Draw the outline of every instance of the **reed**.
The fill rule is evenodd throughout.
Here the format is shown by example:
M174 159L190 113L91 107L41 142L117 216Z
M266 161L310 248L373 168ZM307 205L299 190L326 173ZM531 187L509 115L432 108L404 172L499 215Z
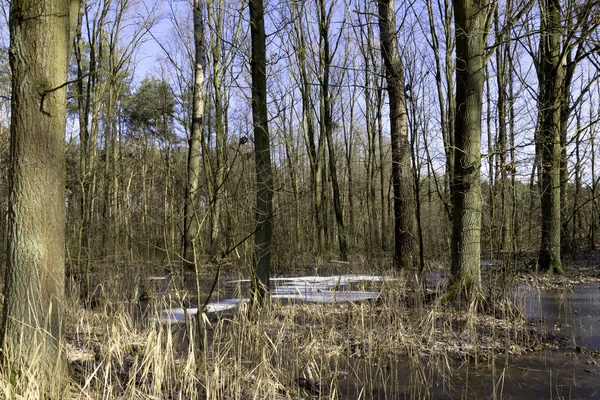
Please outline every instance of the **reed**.
M106 297L93 311L80 306L76 292L70 293L65 323L66 331L64 346L71 365L70 397L74 399L279 399L429 398L442 394L468 397L469 373L475 368L491 368L492 397L501 397L505 370L502 365L510 356L530 350L541 338L532 333L529 323L509 296L488 296L488 303L484 310L474 304L442 305L431 293L443 291L441 286L429 289L429 294L424 294L420 283L411 276L392 276L377 286L381 293L377 300L355 303L306 304L273 300L258 313L244 305L235 310L224 312L207 320L208 346L200 352L195 347L196 323L172 324L161 322L161 311L192 295L180 290L155 297L142 312L137 304L115 295L118 281L106 282L102 289L115 298ZM0 395L4 398L39 398L42 388L36 386L34 376L22 382L13 382L6 376L0 374ZM365 283L352 289L373 290L373 283Z

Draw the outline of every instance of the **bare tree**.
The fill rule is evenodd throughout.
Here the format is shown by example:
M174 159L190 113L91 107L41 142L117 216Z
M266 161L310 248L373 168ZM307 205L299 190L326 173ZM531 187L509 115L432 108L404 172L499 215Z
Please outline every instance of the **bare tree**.
M11 36L10 61L12 68L12 102L10 158L11 165L10 182L8 257L2 330L2 357L14 380L36 379L34 383L49 393L45 397L62 397L66 386L66 359L62 347L65 277L65 146L67 70L78 4L70 1L38 1L20 0L11 2L9 27Z
M328 154L328 160L329 170L332 187L332 193L334 210L338 233L338 238L340 257L342 261L347 261L347 240L342 209L338 177L336 163L337 161L333 139L332 92L330 86L330 76L332 60L339 46L342 35L341 32L337 39L333 44L333 49L330 39L330 30L333 14L335 1L327 5L325 0L317 0L317 11L319 19L319 66L320 102L319 125L322 136L326 137Z
M454 15L452 3L448 0L438 0L436 5L442 15L438 17L442 24L443 34L443 43L441 47L436 26L437 19L434 13L434 1L426 1L429 23L429 30L431 37L428 42L432 49L435 63L435 78L440 112L441 128L444 145L445 161L445 175L442 189L436 184L437 192L445 207L449 220L452 221L452 192L454 188L452 181L454 170L454 121L456 110L455 87L454 83L455 63L453 59L453 52L455 45L452 29L452 20Z
M194 266L196 262L195 241L198 230L197 208L198 204L198 192L200 172L200 156L201 138L203 126L204 106L204 87L206 59L206 52L201 8L199 0L195 0L193 6L194 38L194 68L192 102L192 119L188 150L186 195L185 195L183 251L184 261L187 266Z
M316 132L316 126L314 108L314 101L312 97L312 78L309 55L310 55L310 47L305 26L306 2L298 2L292 1L290 7L293 23L293 45L298 71L294 77L300 90L302 105L302 130L307 151L310 169L310 178L316 242L316 250L319 254L324 250L326 238L325 232L326 220L324 213L323 196L324 198L323 176L325 153L325 136Z
M211 258L215 260L221 239L227 233L222 231L224 209L223 198L227 196L225 181L228 175L229 168L228 155L228 146L229 122L228 117L231 86L231 68L239 42L242 25L241 15L228 13L228 9L234 3L229 3L224 0L207 1L208 51L208 57L211 68L208 75L210 89L207 98L214 111L209 120L213 124L206 124L206 133L203 137L202 144L205 174L208 183L209 239L208 247ZM214 143L211 142L214 128Z
M563 82L565 77L561 57L561 13L559 0L544 0L539 3L542 11L540 39L538 76L540 80L539 111L540 131L539 136L541 155L541 174L542 231L539 263L541 270L562 272L560 223L561 219L560 196L560 163L561 151L560 134L562 91Z
M500 192L500 217L501 221L500 250L507 252L513 252L514 230L510 198L512 192L508 174L514 169L512 166L513 158L509 164L508 160L508 153L507 144L509 132L507 130L512 99L507 92L509 88L508 80L513 78L510 69L510 60L511 42L509 33L500 28L500 18L497 8L494 17L494 28L497 42L501 44L496 52L496 59L497 121L498 131L495 140L496 165L495 170L500 176L495 178L500 187L495 189ZM512 2L508 1L506 5L506 15L511 15Z
M264 6L262 0L250 0L249 5L252 55L251 57L252 95L252 110L254 134L256 182L256 200L255 219L256 223L255 236L255 249L253 275L253 300L259 302L263 302L268 294L270 274L271 252L271 242L273 223L272 219L273 213L272 205L273 185L267 112L266 59L266 39L264 19Z
M484 52L493 12L492 2L488 0L454 0L456 48L456 101L454 143L454 165L452 183L454 189L452 193L452 208L453 221L451 253L451 288L449 294L451 298L461 293L468 296L479 293L481 289L480 255L481 215L482 202L480 177L481 163L480 145L481 139L482 98L483 94L485 56Z
M407 268L416 266L419 259L417 253L417 237L415 216L414 191L412 186L413 176L411 165L411 150L408 138L407 113L404 70L400 56L396 32L396 14L393 0L379 0L379 19L381 48L386 70L387 86L390 105L390 129L392 152L392 177L394 193L394 235L395 239L394 264L400 268Z
M373 205L367 209L367 228L369 233L365 236L366 252L375 252L378 248L386 252L388 245L388 209L386 205L388 198L388 189L390 185L386 180L386 156L385 151L388 147L384 144L383 133L383 108L385 99L383 83L385 78L384 67L380 49L374 33L374 27L376 23L377 13L373 8L378 7L376 3L365 0L357 4L356 20L353 24L353 30L358 43L362 60L362 67L360 71L363 76L364 82L359 86L364 97L364 108L363 112L367 139L365 163L366 173L366 202ZM377 183L379 183L379 192L380 208L377 203ZM377 172L379 172L379 182L377 182Z

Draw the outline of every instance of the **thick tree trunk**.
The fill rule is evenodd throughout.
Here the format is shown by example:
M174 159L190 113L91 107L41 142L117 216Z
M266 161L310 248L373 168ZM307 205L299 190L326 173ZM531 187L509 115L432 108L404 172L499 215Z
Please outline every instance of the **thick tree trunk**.
M540 49L539 83L540 97L539 113L540 131L538 137L540 139L541 163L540 175L541 187L542 229L541 244L538 264L543 271L562 272L561 253L561 231L560 170L561 150L560 139L562 88L564 77L564 69L561 65L561 14L559 0L543 0L543 6Z
M255 149L256 189L256 207L255 216L256 224L254 265L252 287L254 301L263 302L268 294L270 274L271 246L272 228L273 230L272 212L273 180L272 173L267 111L266 72L266 39L264 21L264 6L262 0L249 0L252 54L251 59L252 93L252 107Z
M195 262L195 249L194 245L198 230L197 208L198 204L198 193L200 170L200 152L204 110L204 75L206 60L202 15L199 0L195 0L193 10L195 55L192 108L192 120L188 151L187 172L187 182L184 208L184 227L183 248L184 262L187 267L192 267Z
M407 268L416 266L419 259L417 251L417 238L415 214L414 193L411 183L413 179L410 154L410 145L408 140L407 113L404 80L404 71L400 57L396 32L396 15L393 0L379 0L379 22L382 53L385 65L390 106L390 129L392 152L392 175L394 195L394 232L395 238L394 265L399 268Z
M66 85L72 30L77 12L77 2L71 3L67 0L42 1L14 0L10 8L10 61L12 72L12 105L10 154L11 160L9 214L8 261L2 330L2 357L14 380L35 379L34 384L60 398L59 392L65 388L66 359L61 349L63 326L65 267L65 173Z
M454 164L452 200L453 206L453 221L451 253L451 296L459 294L469 297L481 290L480 253L482 195L480 179L481 159L480 149L481 133L482 99L484 76L484 50L488 28L486 22L490 4L488 0L455 0L456 70L456 98Z

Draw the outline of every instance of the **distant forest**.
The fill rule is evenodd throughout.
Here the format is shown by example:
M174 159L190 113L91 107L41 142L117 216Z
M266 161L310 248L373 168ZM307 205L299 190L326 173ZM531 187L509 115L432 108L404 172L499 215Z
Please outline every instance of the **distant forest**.
M67 173L65 197L67 225L67 270L75 272L90 266L151 262L155 265L176 265L182 263L189 148L192 126L194 74L197 53L194 38L201 40L204 103L198 149L199 171L194 210L198 232L193 238L199 262L204 264L225 258L252 264L256 223L256 178L253 128L250 25L244 4L228 0L201 2L197 11L201 28L195 35L192 8L189 4L123 0L81 1L74 37L69 72L66 144ZM269 1L265 4L267 113L272 165L272 265L284 267L304 259L393 258L395 234L392 115L378 7L376 1L285 1ZM509 1L487 3L481 22L481 127L477 170L481 172L481 251L486 259L537 257L543 240L544 202L558 201L560 212L560 245L563 255L596 244L598 220L596 154L600 87L598 83L598 5L592 1ZM396 3L394 26L399 60L405 124L400 147L408 152L402 172L403 195L414 218L410 235L425 262L450 262L456 164L458 127L456 117L465 103L458 102L461 67L457 14L449 0ZM10 72L8 62L8 35L4 35L1 63L2 109L1 143L2 181L7 182L9 162ZM1 185L2 219L7 219L8 185Z

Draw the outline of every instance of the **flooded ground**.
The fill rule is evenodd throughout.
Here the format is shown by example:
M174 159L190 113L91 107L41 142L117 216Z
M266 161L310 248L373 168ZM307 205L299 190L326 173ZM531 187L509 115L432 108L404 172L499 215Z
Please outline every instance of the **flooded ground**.
M537 289L530 287L520 288L521 305L529 319L539 324L540 328L547 329L555 334L569 339L574 347L578 346L598 350L600 349L600 283L583 283L575 286L558 289Z
M444 360L432 358L431 363L421 360L412 366L408 358L392 358L380 360L373 368L373 363L364 360L346 359L347 369L362 372L363 379L340 380L337 387L345 398L389 399L393 398L478 399L498 398L509 399L600 399L600 286L596 283L587 283L560 290L552 289L534 289L528 286L519 287L517 296L533 329L546 332L555 345L517 355L507 353L495 355L484 361L478 361L472 358Z
M346 354L335 358L335 384L329 379L318 383L318 390L311 388L305 392L318 397L360 398L367 399L430 398L450 399L459 398L557 399L600 398L600 283L587 283L550 289L522 283L517 285L513 293L515 302L524 313L531 330L539 332L554 344L539 343L526 352L495 354L482 360L470 357L460 358L436 358L421 354L417 360L392 355L375 360ZM272 279L272 298L277 301L324 304L350 302L377 301L382 283L393 283L394 277L349 274L345 275L282 277ZM207 313L216 313L234 308L247 301L249 280L224 279L206 308ZM192 303L184 307L175 306L161 310L160 319L164 322L175 324L185 321L186 316L197 314L197 306ZM439 282L442 274L434 272L429 282ZM312 385L310 378L302 378L305 385Z
M503 357L475 366L473 362L452 360L450 367L443 373L439 373L439 366L426 367L417 374L407 368L406 361L396 360L389 362L387 367L379 369L368 368L366 363L355 362L353 367L364 370L364 380L340 382L338 386L346 398L396 399L402 398L467 399L489 399L493 398L514 399L591 399L600 397L599 369L597 365L589 365L590 357L586 355L573 356L559 352L542 351L534 354L511 357L508 361Z

